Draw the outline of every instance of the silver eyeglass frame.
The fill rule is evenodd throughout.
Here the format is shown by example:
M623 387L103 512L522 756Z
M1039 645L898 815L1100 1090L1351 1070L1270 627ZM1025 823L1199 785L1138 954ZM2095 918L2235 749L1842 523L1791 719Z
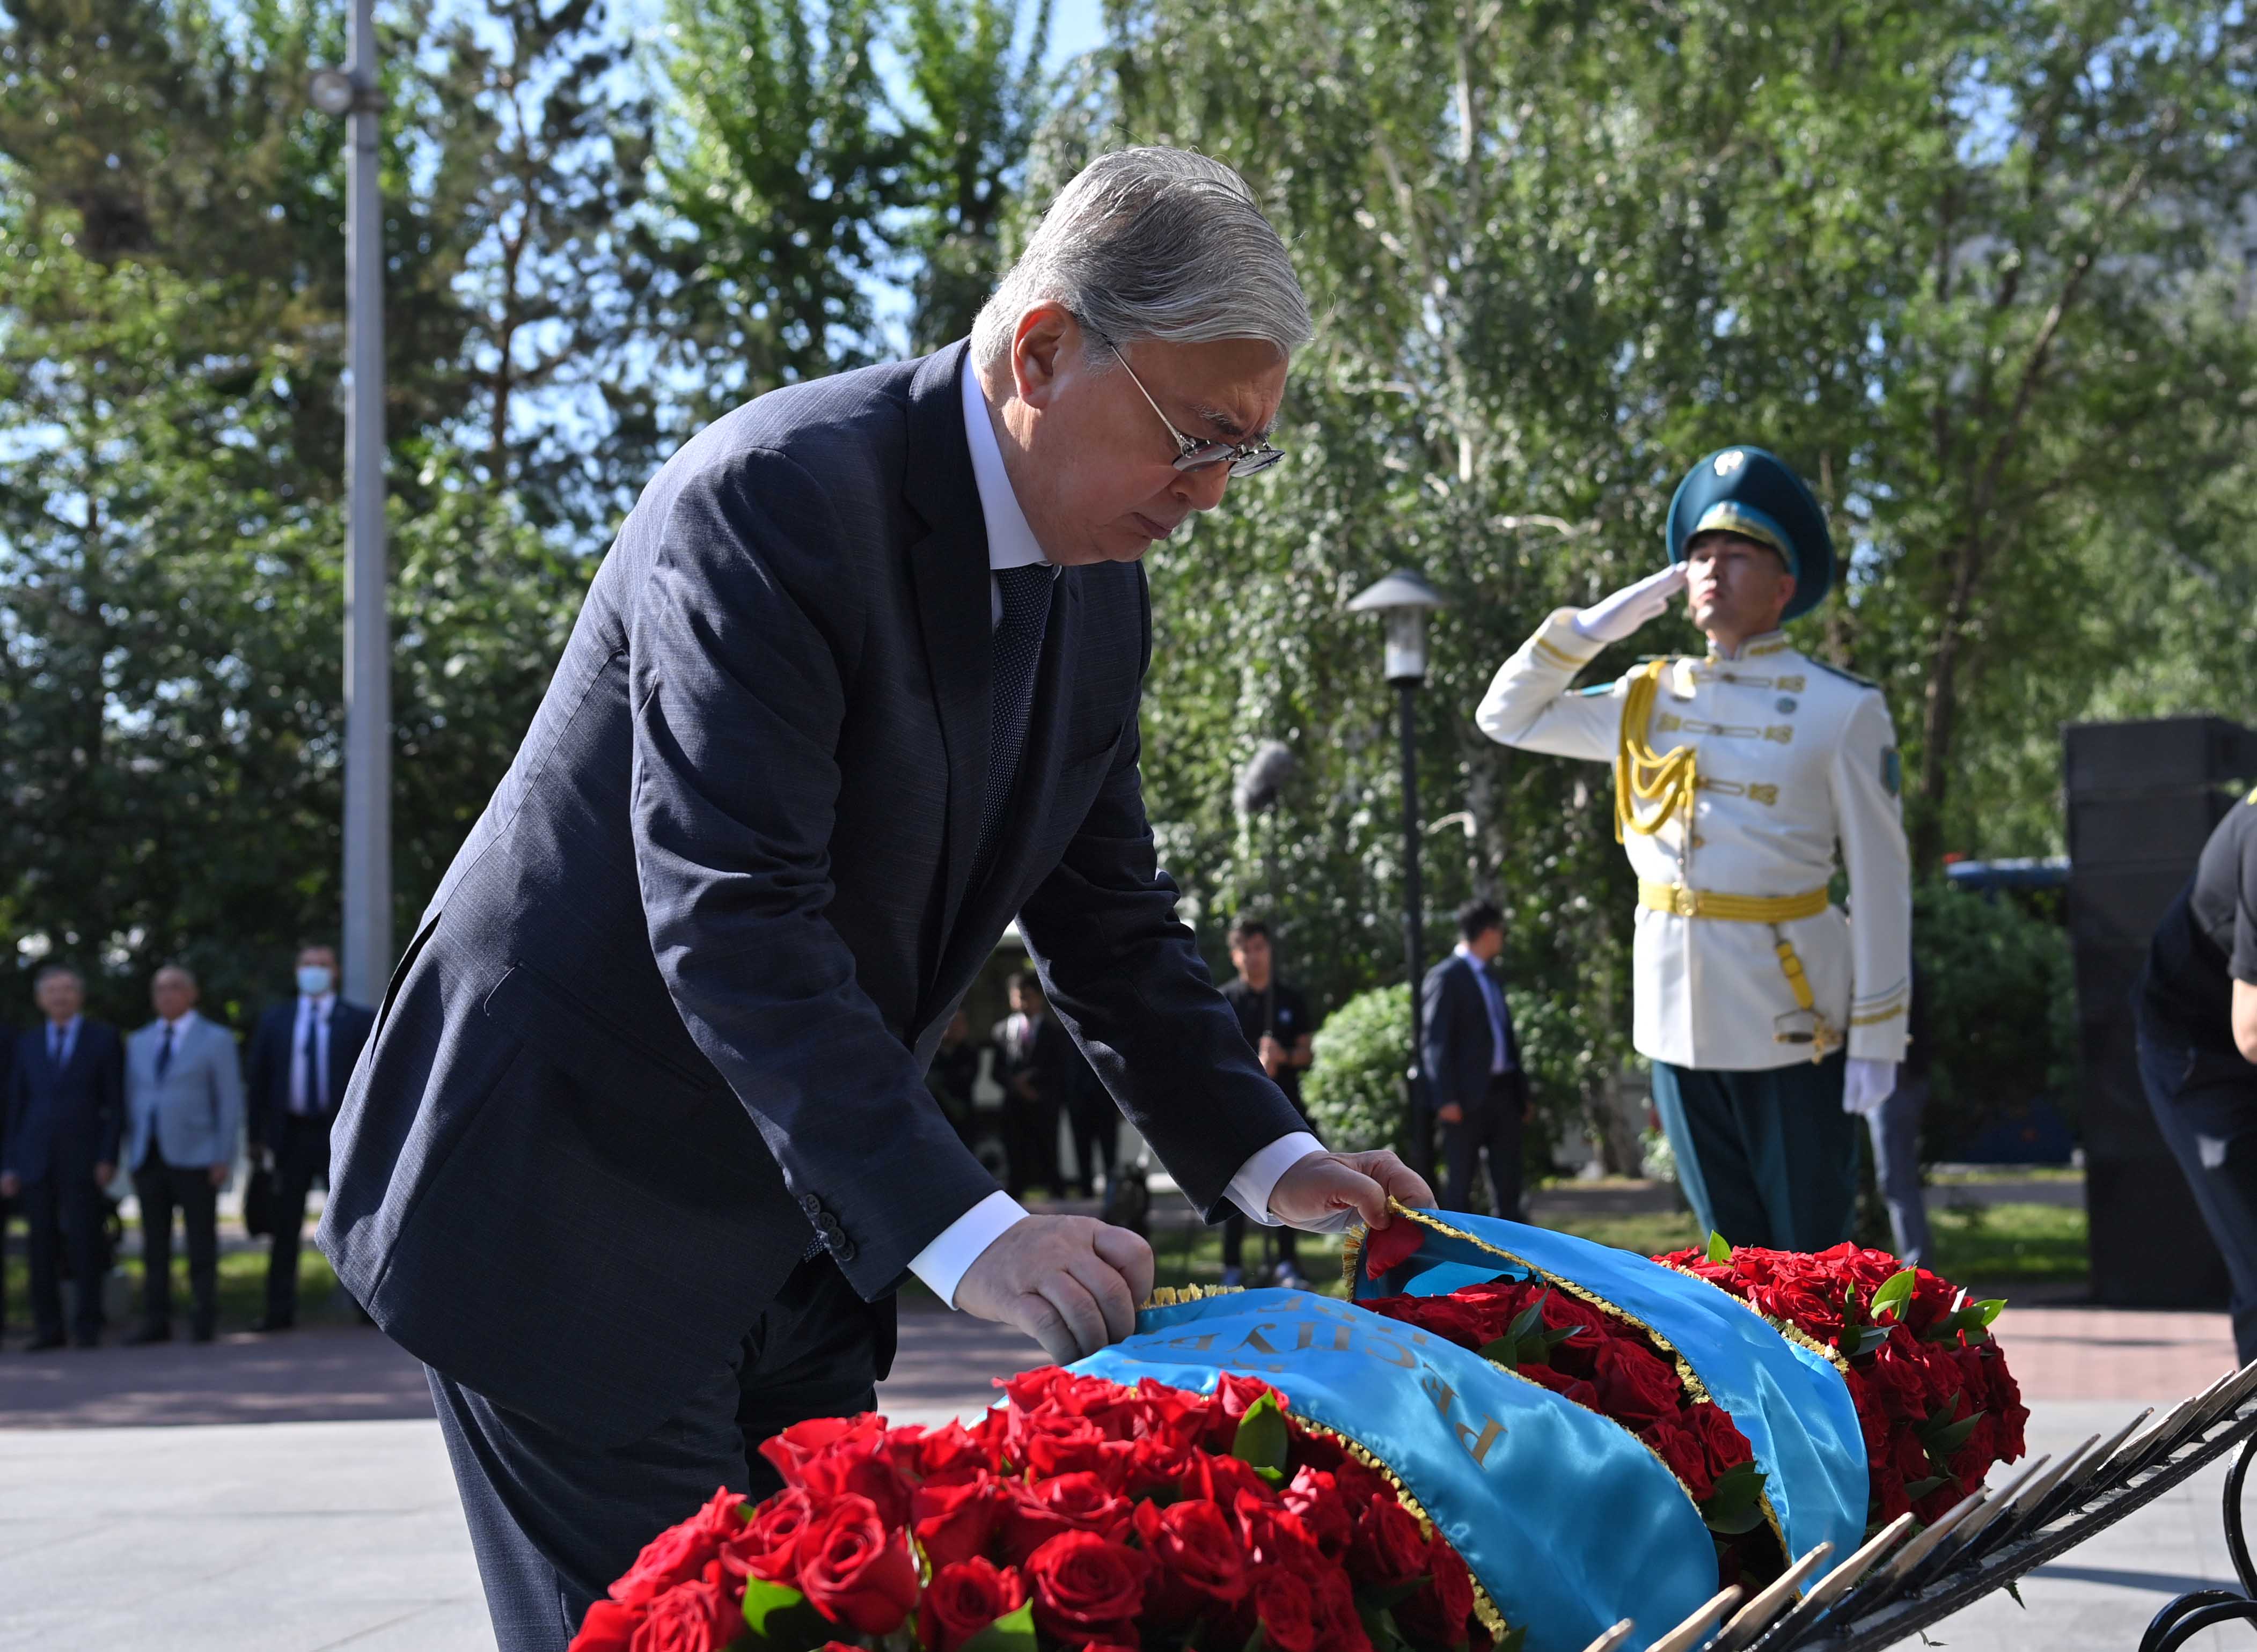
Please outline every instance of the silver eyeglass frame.
M1177 429L1135 372L1119 346L1107 335L1092 328L1092 332L1113 354L1178 446L1178 455L1172 463L1178 472L1193 473L1228 462L1229 475L1233 479L1259 474L1284 458L1285 452L1271 444L1265 435L1254 444L1243 446L1220 440L1199 441Z

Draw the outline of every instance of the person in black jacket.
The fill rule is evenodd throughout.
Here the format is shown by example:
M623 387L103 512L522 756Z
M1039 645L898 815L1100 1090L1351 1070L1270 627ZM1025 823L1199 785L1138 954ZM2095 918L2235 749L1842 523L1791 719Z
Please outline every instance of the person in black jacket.
M350 1076L374 1022L372 1011L337 997L336 952L325 944L308 944L301 948L295 964L296 997L272 1006L262 1015L251 1041L246 1084L246 1135L252 1164L272 1168L272 1181L268 1209L271 1241L265 1314L253 1324L255 1331L280 1331L295 1324L298 1266L306 1202L314 1180L329 1175L330 1132Z
M1064 1192L1058 1155L1059 1126L1077 1056L1069 1036L1048 1006L1038 982L1028 972L1014 972L1006 982L1011 1013L995 1024L991 1035L1001 1056L1008 1190L1015 1197L1038 1185L1057 1197Z
M1153 632L1142 554L1274 458L1266 440L1308 318L1283 244L1243 180L1208 157L1141 148L1097 158L1054 201L965 344L779 389L704 426L649 484L600 564L530 731L419 923L339 1114L319 1243L386 1333L426 1363L502 1652L563 1652L583 1613L647 1543L654 1511L782 1483L759 1444L798 1421L868 1411L894 1347L894 1292L912 1274L950 1306L1017 1326L1066 1362L1129 1334L1154 1276L1150 1245L1121 1227L1018 1205L963 1143L923 1083L940 1035L1014 917L1055 1015L1184 1192L1210 1218L1228 1201L1319 1230L1432 1196L1390 1154L1329 1154L1253 1058L1181 919L1142 802L1138 703Z
M2182 1166L2194 1199L2229 1269L2231 1312L2239 1359L2257 1359L2257 790L2229 810L2208 839L2194 874L2158 926L2134 1002L2138 1060L2144 1088L2161 1133Z
M33 991L45 1023L17 1039L8 1084L4 1146L0 1147L0 1195L21 1201L29 1231L31 1303L35 1323L34 1351L60 1347L66 1342L58 1251L67 1252L74 1283L71 1335L81 1348L97 1345L103 1325L104 1187L116 1173L124 1117L123 1044L116 1028L83 1016L84 980L68 966L49 965L37 972Z
M1423 1061L1435 1118L1443 1127L1446 1209L1470 1210L1474 1182L1484 1154L1496 1213L1508 1219L1522 1220L1523 1139L1529 1106L1528 1086L1496 960L1503 945L1503 914L1496 904L1476 900L1465 904L1456 915L1461 942L1424 978Z

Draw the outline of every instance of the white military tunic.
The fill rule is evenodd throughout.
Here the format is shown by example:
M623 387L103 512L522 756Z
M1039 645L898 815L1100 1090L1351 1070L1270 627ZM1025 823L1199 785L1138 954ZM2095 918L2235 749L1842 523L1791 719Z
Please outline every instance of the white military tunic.
M1900 818L1897 743L1880 691L1805 657L1776 632L1749 640L1733 658L1673 659L1662 667L1643 738L1656 754L1690 747L1697 776L1689 832L1680 811L1652 835L1623 834L1632 868L1655 900L1680 889L1727 896L1793 897L1826 889L1835 869L1836 844L1850 881L1850 913L1835 907L1774 925L1639 907L1634 952L1634 1046L1645 1055L1683 1069L1765 1070L1812 1060L1820 1039L1846 1040L1850 1057L1897 1063L1905 1052L1909 997L1910 865ZM1570 693L1569 681L1604 645L1583 637L1560 610L1499 669L1475 717L1489 738L1520 749L1604 762L1617 759L1632 679ZM1784 938L1806 971L1815 1014L1802 1011L1779 952Z

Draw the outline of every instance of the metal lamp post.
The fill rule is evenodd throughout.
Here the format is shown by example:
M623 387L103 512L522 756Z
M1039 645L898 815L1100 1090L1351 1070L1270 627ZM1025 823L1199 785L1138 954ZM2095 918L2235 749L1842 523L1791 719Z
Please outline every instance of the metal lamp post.
M324 68L313 75L308 90L315 107L331 116L350 116L347 236L350 393L347 412L349 495L344 646L345 752L343 821L342 988L361 1003L378 1003L392 963L391 893L390 669L383 467L385 460L382 252L379 122L381 101L371 0L353 0L350 59L345 69Z
M1380 613L1384 618L1384 675L1398 689L1404 885L1404 931L1406 978L1409 986L1412 1039L1409 1080L1412 1135L1409 1144L1411 1167L1432 1182L1433 1168L1433 1126L1422 1068L1423 1027L1421 983L1423 966L1423 925L1415 740L1415 698L1426 674L1426 613L1447 605L1441 597L1417 573L1399 568L1359 595L1348 605L1351 611Z

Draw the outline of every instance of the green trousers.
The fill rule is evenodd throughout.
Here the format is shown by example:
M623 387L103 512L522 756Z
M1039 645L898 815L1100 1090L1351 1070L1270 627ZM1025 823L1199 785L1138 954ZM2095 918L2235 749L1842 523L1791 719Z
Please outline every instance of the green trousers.
M1719 1233L1730 1244L1808 1252L1823 1250L1851 1236L1858 1189L1858 1120L1842 1111L1845 1057L1839 1050L1825 1061L1758 1071L1702 1070L1652 1063L1652 1099L1676 1158L1680 1182L1704 1232Z

